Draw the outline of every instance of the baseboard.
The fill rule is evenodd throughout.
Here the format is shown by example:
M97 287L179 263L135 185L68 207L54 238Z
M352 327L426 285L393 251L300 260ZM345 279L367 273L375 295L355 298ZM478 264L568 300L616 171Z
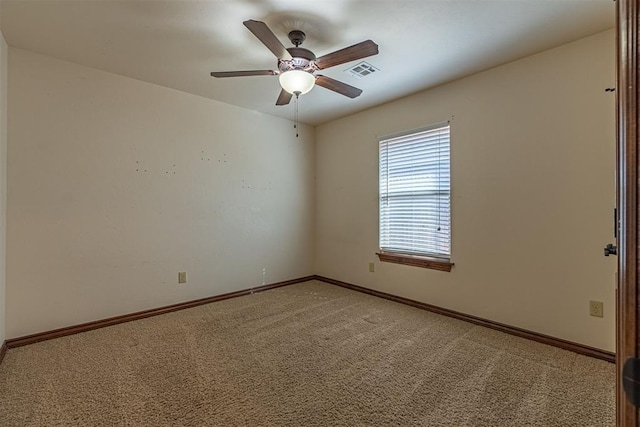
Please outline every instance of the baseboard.
M588 356L615 363L615 354L607 351L504 324L425 303L322 276L313 275L219 295L157 308L100 320L30 335L6 340L0 347L0 364L8 349L114 325L194 307L214 302L299 283L311 280L317 280L418 308L486 327L513 335L571 351L583 355Z
M567 350L583 355L600 359L608 362L615 363L615 353L610 352L573 342L500 323L433 305L374 290L345 282L321 276L315 275L314 279L324 282L397 302L439 314L465 321L503 332Z
M307 276L299 278L260 286L256 287L209 297L138 312L109 318L53 330L15 338L7 340L0 351L0 362L5 350L52 339L97 329L118 324L132 321L181 310L215 302L281 287L313 280L316 276Z
M8 348L6 340L5 342L4 340L1 346L0 344L0 364L1 364L5 356L6 352Z

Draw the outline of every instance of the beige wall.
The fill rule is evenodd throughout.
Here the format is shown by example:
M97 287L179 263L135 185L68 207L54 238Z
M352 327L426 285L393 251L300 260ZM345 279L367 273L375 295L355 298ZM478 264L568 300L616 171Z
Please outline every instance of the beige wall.
M615 205L615 98L603 89L615 84L615 33L611 30L409 97L317 127L316 136L316 270L318 274L611 351L615 349L614 300L616 257L604 258L601 248L612 240L612 211ZM375 255L378 248L378 137L447 120L452 118L452 260L456 264L451 273L378 262ZM589 299L604 301L605 318L589 317ZM368 263L376 261L376 273L368 273Z
M297 139L291 122L192 95L20 50L9 48L9 148L7 234L7 339L13 337L313 274L314 128L303 126ZM177 285L177 271L188 271L188 284Z
M614 205L614 96L603 89L614 85L614 32L609 31L318 127L304 127L297 140L290 122L194 96L17 49L9 48L9 136L6 339L18 336L315 273L608 350L614 350L614 287L615 257L602 257L602 247L611 240L611 211ZM453 272L447 273L378 262L374 255L377 249L377 136L428 125L452 118ZM605 301L605 319L588 317L589 299ZM0 187L2 191L5 158L0 140ZM188 271L188 284L176 285L177 272ZM368 273L367 263L376 262L376 273ZM0 231L4 214L0 204Z
M8 48L0 28L0 346L5 341L5 315L6 311L5 304L5 246L6 240L5 236L6 214L6 200L7 164L6 160L7 146L7 56Z

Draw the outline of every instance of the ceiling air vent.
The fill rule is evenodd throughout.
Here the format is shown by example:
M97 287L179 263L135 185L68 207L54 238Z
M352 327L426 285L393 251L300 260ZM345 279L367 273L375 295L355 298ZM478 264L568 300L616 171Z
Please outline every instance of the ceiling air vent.
M362 78L368 76L372 74L381 71L370 64L364 61L363 61L350 68L344 71L347 72L351 75L357 78Z

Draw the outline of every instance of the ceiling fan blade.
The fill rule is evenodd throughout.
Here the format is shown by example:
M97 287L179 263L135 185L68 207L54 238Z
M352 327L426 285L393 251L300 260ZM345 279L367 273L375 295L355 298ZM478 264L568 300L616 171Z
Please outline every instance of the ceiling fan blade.
M247 20L242 23L279 59L288 60L292 60L292 57L284 46L280 41L264 22L252 20Z
M282 89L276 102L276 106L280 106L289 104L292 98L292 94Z
M360 43L354 45L328 54L317 58L315 62L319 69L324 69L338 65L355 60L378 54L378 45L369 39Z
M326 76L319 75L316 79L316 84L325 88L346 96L350 98L355 98L359 96L363 91L360 89Z
M276 75L277 73L272 70L250 70L246 71L233 71L215 72L211 72L210 75L217 78L230 77L254 76L269 75Z

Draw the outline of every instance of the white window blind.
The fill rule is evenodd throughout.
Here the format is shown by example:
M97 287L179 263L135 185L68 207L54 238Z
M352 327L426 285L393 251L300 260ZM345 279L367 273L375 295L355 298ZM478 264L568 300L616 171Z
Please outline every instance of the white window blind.
M380 140L380 251L415 255L422 255L449 259L451 239L450 212L450 124L441 124L436 126L406 134L387 137Z

